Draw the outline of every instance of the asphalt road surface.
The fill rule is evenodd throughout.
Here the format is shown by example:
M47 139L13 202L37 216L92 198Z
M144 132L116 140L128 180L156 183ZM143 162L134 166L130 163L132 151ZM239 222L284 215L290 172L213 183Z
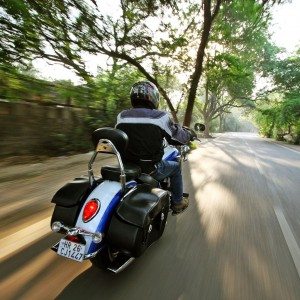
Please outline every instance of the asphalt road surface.
M186 212L175 217L169 216L167 227L163 237L122 273L116 275L93 268L89 261L78 263L58 256L49 249L61 236L50 232L49 221L53 207L49 201L57 189L70 179L85 173L88 156L83 156L82 161L47 169L47 163L35 166L38 171L0 182L0 260L0 299L146 299L284 299L300 299L300 153L296 148L292 149L266 141L252 134L227 133L202 145L190 154L189 159L184 168L185 190L190 193L190 206Z

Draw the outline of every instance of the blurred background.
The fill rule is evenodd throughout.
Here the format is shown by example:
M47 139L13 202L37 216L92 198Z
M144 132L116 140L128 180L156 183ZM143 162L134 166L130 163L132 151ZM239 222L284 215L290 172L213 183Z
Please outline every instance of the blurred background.
M192 299L271 299L300 299L300 205L299 200L300 164L299 158L300 128L300 1L296 0L63 0L0 0L0 299L138 299ZM160 108L169 112L174 121L192 127L198 122L206 124L206 130L200 136L202 143L196 142L183 171L185 190L190 193L190 207L185 213L169 219L163 238L125 271L117 276L92 268L89 261L79 263L60 257L49 249L60 238L50 230L50 221L53 210L52 196L66 183L76 177L87 174L87 165L92 151L91 134L98 127L114 126L119 111L130 108L129 94L132 84L139 80L149 80L157 85L161 95ZM95 174L99 173L100 167L108 158L95 166Z
M139 3L134 1L102 3L95 1L1 1L0 12L1 21L0 48L0 158L18 155L48 156L84 152L91 149L90 134L95 128L114 125L118 112L130 107L129 94L131 85L138 80L152 80L158 85L162 95L160 108L168 110L176 121L191 126L196 122L202 121L208 126L204 136L209 137L211 132L238 131L260 132L264 136L299 144L299 83L300 73L298 17L300 8L297 1L251 1L234 1L230 4L221 2L220 9L209 32L210 36L202 63L203 68L192 106L188 106L192 91L191 77L196 73L195 63L198 59L197 48L202 38L201 33L203 21L201 7L181 1L143 1Z

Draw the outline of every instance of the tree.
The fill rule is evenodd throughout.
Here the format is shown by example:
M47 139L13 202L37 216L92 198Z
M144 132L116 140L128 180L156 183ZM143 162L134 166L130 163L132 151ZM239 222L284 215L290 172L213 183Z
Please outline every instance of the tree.
M261 5L253 1L249 2L232 1L221 9L219 14L216 19L207 50L207 54L205 58L202 80L200 86L196 107L201 113L206 126L205 136L209 136L209 129L211 121L229 112L232 107L253 106L254 98L252 94L255 81L255 73L261 69L261 65L265 60L264 56L260 55L269 43L266 34L269 19L261 16L263 9Z
M102 14L97 6L91 7L89 2L77 0L72 0L44 2L34 0L24 1L16 1L8 2L2 0L1 5L3 9L0 13L2 49L1 56L2 61L19 62L25 64L27 60L38 57L61 63L72 68L87 81L90 81L90 77L85 68L84 62L81 55L85 53L96 54L100 53L112 58L115 62L119 60L130 64L137 68L147 79L155 83L166 100L174 118L176 118L175 110L170 99L165 91L152 73L151 68L148 72L142 63L148 63L150 57L168 57L173 50L179 46L180 39L172 33L172 40L164 41L153 39L154 33L147 25L147 21L150 17L154 17L154 9L157 14L164 14L163 7L175 7L173 1L164 1L162 6L151 5L151 1L143 1L138 3L134 1L120 1L120 11L118 22L111 16ZM163 31L164 26L168 27L170 22L161 25L156 31ZM18 45L17 41L21 41Z
M203 28L199 45L197 52L194 70L193 74L191 76L191 83L189 91L188 98L187 106L184 121L184 125L190 126L193 109L196 97L197 90L198 86L202 73L203 67L203 63L205 51L209 38L211 29L213 22L219 11L222 0L216 0L215 6L210 0L204 0L203 3L204 17L203 24Z
M215 119L220 117L225 113L229 113L230 108L234 107L253 106L251 96L254 83L254 71L247 61L242 60L240 57L224 53L222 54L217 54L211 62L207 62L205 73L206 81L204 89L204 97L203 101L199 101L195 104L203 117L204 123L206 127L204 136L209 137L210 122Z
M188 102L184 120L184 124L188 126L190 125L194 105L197 93L197 89L202 75L205 50L206 46L208 45L213 23L217 16L220 10L221 4L223 4L219 18L219 20L225 21L225 27L227 30L226 38L230 37L228 30L232 25L237 29L242 30L241 36L246 34L244 33L253 34L256 26L260 23L261 20L268 19L268 13L270 6L276 3L280 3L284 2L280 0L278 1L274 0L270 1L266 0L262 1L245 1L228 1L216 0L214 4L211 0L203 0L204 17L202 33L197 53L195 66L193 74L191 76L191 83L188 96ZM230 18L235 15L242 15L246 16L246 21L251 24L252 28L246 27L242 27L239 21L244 21L240 18ZM217 29L216 33L222 36L221 32ZM249 8L254 15L249 14ZM229 22L233 20L233 24Z
M36 0L15 0L13 1L1 1L0 22L1 60L16 64L16 61L26 64L27 60L39 57L64 64L72 68L89 83L91 79L86 69L83 55L90 54L96 55L101 54L106 55L119 64L125 63L133 66L147 79L155 83L166 101L174 119L177 119L176 110L168 94L158 79L157 66L167 72L168 66L172 66L171 71L180 74L187 71L191 76L189 81L184 84L188 92L188 100L184 124L189 125L200 79L202 74L205 49L208 43L213 24L223 3L223 10L229 5L240 1L213 0L193 1L174 1L170 0L152 1L132 1L120 0L120 5L116 12L116 17L102 13L100 5L97 1L67 0L40 1ZM273 1L248 1L256 4L261 11L267 11L271 4L282 2L282 0Z
M16 68L6 65L0 67L0 98L5 99L9 101L18 101L22 100L29 101L40 101L45 94L50 93L50 91L53 86L53 84L42 79L36 78L33 70L25 70L21 68Z
M285 134L290 134L296 144L300 142L300 87L299 83L300 77L300 51L298 50L292 55L284 59L273 60L272 63L268 64L269 75L273 80L273 87L262 94L261 99L257 104L255 113L255 118L262 134L268 137L274 137L281 140Z
M278 92L283 92L287 96L299 95L300 91L300 48L294 54L289 57L285 59L279 60L276 61L271 72L273 74L275 90Z

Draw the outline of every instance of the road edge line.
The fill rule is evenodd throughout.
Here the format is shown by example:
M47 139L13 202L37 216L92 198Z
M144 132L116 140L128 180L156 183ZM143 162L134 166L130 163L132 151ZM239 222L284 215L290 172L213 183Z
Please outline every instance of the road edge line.
M273 141L269 141L267 140L265 141L271 144L277 145L278 146L289 150L300 155L300 151L295 150L291 148L280 144Z
M299 279L300 277L300 249L291 229L287 221L281 208L274 204L273 208L280 226L282 232L285 239L291 255L296 268L298 273Z

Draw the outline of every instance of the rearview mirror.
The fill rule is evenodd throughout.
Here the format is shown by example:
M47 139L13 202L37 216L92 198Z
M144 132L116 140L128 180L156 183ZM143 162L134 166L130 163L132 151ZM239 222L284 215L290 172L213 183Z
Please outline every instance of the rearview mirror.
M194 130L197 131L204 131L205 129L205 125L201 123L196 123L194 126Z

